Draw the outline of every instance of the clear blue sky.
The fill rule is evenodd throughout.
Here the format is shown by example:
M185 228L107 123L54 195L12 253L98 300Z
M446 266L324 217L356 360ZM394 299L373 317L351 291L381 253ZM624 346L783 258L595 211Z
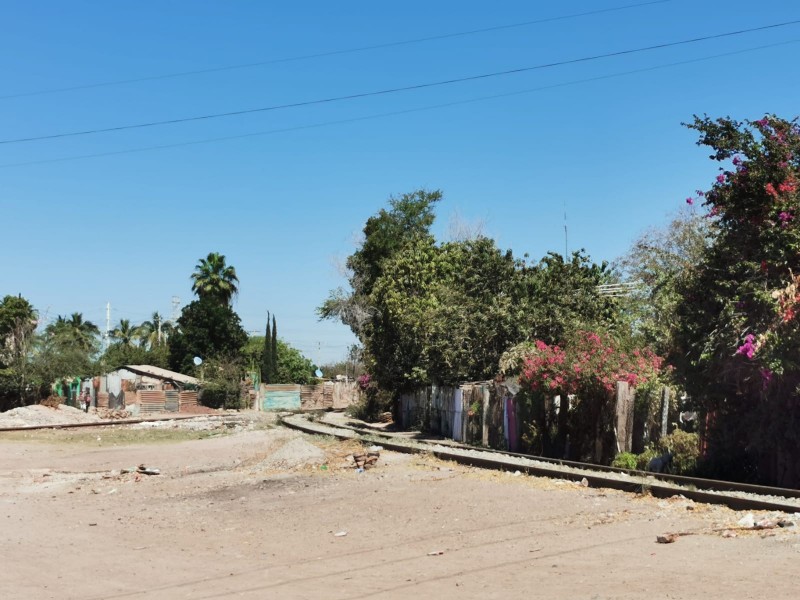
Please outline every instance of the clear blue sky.
M345 120L562 84L800 39L800 24L779 29L549 69L363 99L182 124L0 146L0 294L23 294L48 318L78 310L104 328L106 301L112 304L112 324L125 317L139 323L155 310L170 315L172 295L191 301L189 276L197 260L211 251L223 252L239 274L242 290L235 306L247 330L264 330L267 309L277 314L279 334L318 362L342 357L353 338L342 324L318 323L313 310L343 280L335 265L353 250L364 222L394 195L424 187L444 190L435 232L443 238L454 215L468 222L482 221L501 247L536 257L564 249L563 208L567 205L570 249L584 247L597 261L617 258L644 228L662 223L695 189L707 187L717 172L692 132L680 126L695 113L755 119L770 111L789 118L798 115L797 43L645 72L418 112L227 141L26 166L7 165L181 143ZM152 1L121 3L76 1L5 1L0 8L0 97L0 120L0 140L37 136L276 105L501 71L800 19L800 6L786 0L671 1L626 10L393 47L198 75L36 95L19 94L341 50L521 22L637 3L633 0L372 2Z

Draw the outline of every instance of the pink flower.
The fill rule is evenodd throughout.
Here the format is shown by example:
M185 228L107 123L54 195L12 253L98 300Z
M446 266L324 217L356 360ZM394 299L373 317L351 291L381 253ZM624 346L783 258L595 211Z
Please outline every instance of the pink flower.
M725 176L722 174L721 174L716 177L716 181L719 183L724 183L725 181Z
M778 196L778 193L772 183L769 183L765 185L765 189L766 193L775 198L779 197Z
M743 355L750 359L754 357L756 350L755 343L754 345L755 338L752 334L748 334L745 338L744 343L740 346L738 348L735 354L738 355Z
M734 157L732 160L733 165L738 166L741 164L742 164L742 160L738 156L734 156Z
M785 225L788 221L792 220L793 216L789 213L784 211L779 214L779 218Z
M759 120L755 123L761 127L766 127L769 123L766 117Z
M795 191L796 187L795 183L788 181L786 181L778 185L778 190L783 193L790 193Z
M693 205L694 201L693 198L689 197L686 198L686 203L689 205Z

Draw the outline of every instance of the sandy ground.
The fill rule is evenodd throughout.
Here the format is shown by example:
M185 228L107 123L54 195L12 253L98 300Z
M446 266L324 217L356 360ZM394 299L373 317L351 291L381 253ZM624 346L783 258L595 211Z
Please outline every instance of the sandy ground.
M684 499L660 500L558 481L484 471L445 463L432 458L382 452L377 467L359 474L345 460L357 445L272 428L240 431L201 439L155 443L119 443L110 429L97 430L97 438L64 430L29 436L0 434L0 597L12 599L59 599L364 598L727 598L797 598L796 569L800 561L800 527L754 531L736 529L744 513L696 504ZM160 469L161 475L148 476L120 471L141 464ZM656 536L669 532L692 533L671 544L656 544Z

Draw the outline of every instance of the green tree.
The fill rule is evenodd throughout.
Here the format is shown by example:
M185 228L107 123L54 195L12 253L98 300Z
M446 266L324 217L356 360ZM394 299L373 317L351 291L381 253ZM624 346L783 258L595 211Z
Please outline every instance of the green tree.
M276 339L276 345L277 365L275 383L286 384L292 383L306 385L313 383L314 379L314 372L316 368L314 364L298 350L281 339Z
M169 362L169 351L166 345L156 346L149 348L142 346L128 345L118 342L110 345L100 358L98 362L99 371L104 372L115 369L124 365L150 365L168 369L170 367Z
M138 329L138 335L140 342L150 349L154 349L155 347L165 345L171 334L173 329L172 324L166 320L156 311L152 313L151 319L142 323Z
M66 344L71 344L90 355L96 353L99 348L99 329L93 322L84 320L82 313L77 312L72 314L69 318L61 316L57 317L56 321L47 326L45 332L52 339L56 339L59 343Z
M21 296L13 296L7 295L0 303L0 409L4 410L25 403L31 396L34 375L32 361L32 354L36 338L37 315L33 306Z
M364 243L349 259L351 292L334 291L318 312L324 318L337 317L350 326L364 346L368 371L382 388L396 392L428 383L452 384L461 381L491 378L496 372L501 355L512 346L526 340L539 339L554 343L579 327L615 326L618 310L615 299L601 296L597 286L611 279L606 265L596 265L580 251L567 260L551 253L536 265L515 259L510 251L501 251L490 238L478 236L439 245L429 231L434 219L433 206L442 195L419 192L390 201L391 211L383 210L366 222Z
M276 374L271 383L281 384L285 383L310 384L314 381L313 373L316 368L313 363L298 350L283 340L277 338L276 343L277 367ZM271 350L272 344L265 344L266 340L271 338L264 336L252 336L248 341L243 352L244 359L251 364L264 364L264 355L267 350Z
M749 476L786 487L800 487L800 396L800 323L797 318L800 298L800 214L797 207L800 202L800 133L797 122L769 116L756 121L739 122L728 118L714 120L696 117L690 127L701 135L698 143L712 148L712 159L722 164L713 185L701 198L715 224L710 246L679 286L680 300L676 311L679 319L673 361L693 401L703 413L713 413L713 424L706 433L711 461L716 463L718 476L742 478Z
M435 219L434 206L442 197L441 191L420 190L389 200L390 210L381 209L377 215L368 219L363 230L364 238L360 248L348 258L346 264L349 274L350 291L340 288L332 291L326 301L316 311L322 319L336 319L341 321L360 337L361 330L375 315L375 309L371 306L369 297L376 281L383 272L384 263L407 244L418 238L432 238L430 228Z
M275 316L273 313L272 320L271 343L270 360L271 360L270 367L270 377L271 381L276 380L278 376L279 352L278 347L277 328Z
M680 298L678 287L680 281L689 274L696 265L700 263L707 249L714 223L691 207L687 207L672 217L667 226L649 229L634 242L628 252L615 265L621 278L632 284L629 295L621 302L634 331L644 345L653 349L658 355L665 356L672 352L674 335L678 322L677 309Z
M230 305L233 298L237 293L239 281L234 267L226 264L226 257L220 253L212 252L205 258L199 260L191 277L193 282L192 290L201 299L210 299L222 304Z
M187 374L196 372L192 359L197 356L206 361L210 359L227 359L238 357L247 340L247 335L241 326L239 316L226 304L221 304L214 298L205 297L188 304L183 310L178 322L178 329L169 340L169 364L171 369Z
M270 315L268 312L267 319L266 332L263 341L263 348L260 361L262 381L266 384L273 383L274 376L272 355L273 353L273 348L271 330Z
M114 340L121 345L130 347L134 346L134 342L140 339L141 331L138 326L131 324L130 320L126 319L121 319L118 325L111 331L110 336Z

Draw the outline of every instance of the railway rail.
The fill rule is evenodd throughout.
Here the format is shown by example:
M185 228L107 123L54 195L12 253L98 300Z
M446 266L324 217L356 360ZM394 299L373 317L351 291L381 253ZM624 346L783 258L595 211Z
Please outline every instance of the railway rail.
M577 481L586 480L589 486L617 489L629 492L648 492L657 497L669 497L680 495L698 502L725 505L735 510L757 510L800 513L800 490L789 489L623 469L579 462L545 458L517 453L474 447L450 441L403 436L350 425L311 421L305 415L294 415L281 417L281 422L288 427L308 433L333 436L343 439L356 439L380 445L389 450L407 453L430 453L441 459L481 468L510 471L518 471L532 475Z

